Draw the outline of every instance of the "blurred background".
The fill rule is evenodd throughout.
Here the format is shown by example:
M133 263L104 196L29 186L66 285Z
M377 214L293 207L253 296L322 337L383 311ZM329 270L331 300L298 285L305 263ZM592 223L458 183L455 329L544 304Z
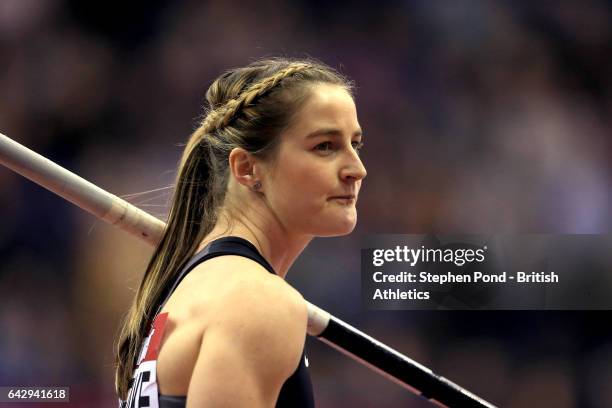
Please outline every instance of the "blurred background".
M612 327L608 311L525 311L521 312L367 311L361 306L359 252L364 236L377 233L609 233L612 219L612 3L608 1L357 1L349 2L261 0L254 2L136 0L120 4L51 0L1 0L0 5L0 131L98 185L163 219L181 149L198 120L208 84L224 70L266 56L315 57L337 68L356 81L358 114L365 133L363 158L369 173L360 196L358 229L348 237L315 239L291 270L287 278L307 299L490 401L504 407L612 407ZM6 169L0 169L0 385L70 385L72 407L114 407L113 337L142 276L151 248ZM427 407L431 405L313 339L307 339L307 349L318 407Z

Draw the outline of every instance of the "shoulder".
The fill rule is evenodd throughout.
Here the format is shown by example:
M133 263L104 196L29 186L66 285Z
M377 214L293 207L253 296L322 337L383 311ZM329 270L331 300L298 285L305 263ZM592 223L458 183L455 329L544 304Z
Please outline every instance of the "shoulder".
M286 310L295 315L298 319L307 318L306 302L298 291L277 275L271 273L260 264L248 258L240 256L228 255L210 259L196 266L184 279L167 302L165 309L181 310L184 315L190 319L195 319L201 322L208 321L208 317L216 316L219 312L230 313L234 310L239 311L248 308L260 312L281 309Z
M214 288L214 292L218 295L217 300L223 303L232 302L240 300L244 302L261 300L266 299L270 301L304 304L304 300L300 293L279 276L271 273L260 264L246 257L231 255L211 259L197 266L190 274L194 278L192 284L207 289Z
M240 354L249 356L249 361L259 366L258 370L271 370L270 376L278 375L283 378L288 377L298 366L304 346L308 316L306 303L301 295L281 278L270 273L259 264L244 257L228 257L219 257L220 262L216 265L209 263L207 271L202 271L202 275L209 274L224 281L217 286L218 290L212 302L208 302L208 317L202 345L214 339L222 339L225 345Z
M229 316L233 313L237 313L243 316L245 311L254 318L264 316L281 318L285 315L289 316L298 321L304 320L304 325L307 318L306 304L300 293L279 276L271 273L258 263L247 258L236 256L220 257L217 265L209 264L211 275L224 281L217 286L219 290L215 301L211 306L215 309L220 309L224 311L224 315ZM220 269L219 273L213 272L216 267Z
M236 256L223 256L211 259L199 265L186 276L169 300L163 311L169 312L173 324L168 327L160 355L160 377L162 373L162 359L166 356L165 378L171 378L179 369L168 371L170 366L183 367L191 358L195 363L191 379L184 380L188 385L190 398L215 395L222 400L236 397L234 387L229 395L224 394L224 390L229 392L228 383L239 381L243 383L260 383L256 389L266 389L271 396L277 391L274 386L280 386L295 370L299 364L304 345L307 325L307 312L306 303L300 294L281 278L269 272L259 264L247 258ZM236 406L257 406L246 402Z
M291 319L291 325L304 326L304 332L307 322L307 308L305 300L299 292L280 277L271 273L258 263L248 258L237 256L224 256L211 259L197 266L190 274L189 281L185 283L185 295L189 298L195 314L199 316L198 309L207 316L208 325L219 319L245 319L249 316L250 321L274 317L277 322L287 319ZM266 325L273 322L266 321Z

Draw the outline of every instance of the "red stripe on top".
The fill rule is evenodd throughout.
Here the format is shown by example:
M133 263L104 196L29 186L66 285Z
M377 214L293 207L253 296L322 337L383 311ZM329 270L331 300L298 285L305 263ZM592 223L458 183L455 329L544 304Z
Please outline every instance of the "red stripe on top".
M149 361L156 360L158 355L159 347L165 330L168 314L167 312L158 315L154 320L153 325L153 334L148 346L146 354L143 361Z

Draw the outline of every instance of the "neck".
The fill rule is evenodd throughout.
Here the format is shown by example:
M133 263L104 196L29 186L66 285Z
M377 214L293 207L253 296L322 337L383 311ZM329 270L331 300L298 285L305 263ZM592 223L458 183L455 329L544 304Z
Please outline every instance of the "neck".
M200 244L198 251L215 239L226 236L236 236L247 240L252 243L270 264L278 276L285 279L289 269L313 237L305 235L291 234L270 212L268 208L255 208L251 207L246 210L235 212L232 217L227 210L221 210L217 223L213 229Z

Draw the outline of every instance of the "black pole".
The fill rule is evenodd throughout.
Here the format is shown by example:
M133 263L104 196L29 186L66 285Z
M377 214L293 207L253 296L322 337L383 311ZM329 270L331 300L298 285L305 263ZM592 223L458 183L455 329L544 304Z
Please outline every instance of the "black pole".
M375 339L332 316L327 326L318 337L333 347L346 354L350 354L354 358L360 359L364 363L405 388L435 403L441 403L449 407L489 408L496 407L445 378L436 374L426 367L412 360Z

